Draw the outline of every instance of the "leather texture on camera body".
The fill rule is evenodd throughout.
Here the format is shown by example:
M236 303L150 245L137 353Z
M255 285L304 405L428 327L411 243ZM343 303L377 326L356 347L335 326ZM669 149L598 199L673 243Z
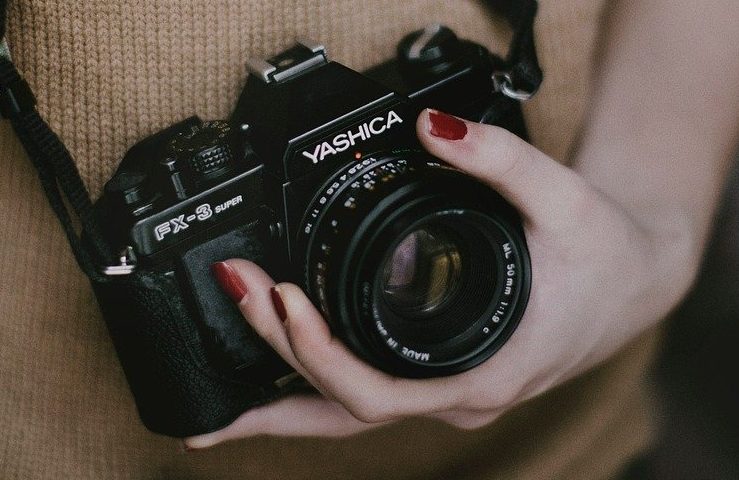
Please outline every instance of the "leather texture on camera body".
M211 334L223 338L233 334L229 329L228 322L199 329L186 302L180 282L174 272L178 267L173 263L161 266L156 271L140 269L132 275L111 277L93 283L93 287L135 400L142 422L152 431L175 437L183 437L216 430L227 425L249 408L269 401L289 391L294 385L280 389L268 383L259 384L252 380L230 378L214 365L212 353L208 349L212 342L204 342L203 336ZM231 240L236 234L249 239L253 234L254 224L228 233ZM251 252L248 248L241 254L246 258L257 258L261 255L259 243L251 241ZM206 256L211 256L215 242L210 252L198 252ZM237 311L229 319L237 317ZM215 334L208 328L218 330Z
M252 220L248 213L243 223L218 236L193 247L183 254L177 264L181 283L186 293L184 300L195 316L203 337L202 341L208 357L224 378L236 381L269 385L292 370L244 320L238 308L223 292L213 278L211 267L213 263L232 258L245 258L256 263L276 278L276 267L268 260L277 257L270 249L268 226L261 220Z

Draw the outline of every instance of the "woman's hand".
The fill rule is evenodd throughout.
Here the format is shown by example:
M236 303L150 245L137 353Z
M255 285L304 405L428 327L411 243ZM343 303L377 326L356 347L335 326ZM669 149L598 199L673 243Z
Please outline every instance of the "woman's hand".
M532 289L528 307L517 330L499 352L478 367L456 376L420 380L393 377L361 361L332 335L327 324L299 287L291 284L274 285L273 280L252 262L235 259L213 266L218 280L237 303L247 322L298 372L323 395L292 396L249 411L221 431L184 440L187 448L204 448L226 440L261 434L292 436L344 436L410 416L430 416L467 430L485 425L515 405L544 392L607 358L639 333L662 318L676 304L689 285L696 270L695 262L682 260L694 248L687 227L677 215L639 216L641 223L625 209L590 186L584 178L503 129L463 121L429 109L418 116L417 133L427 151L488 184L518 209L522 216L532 264Z

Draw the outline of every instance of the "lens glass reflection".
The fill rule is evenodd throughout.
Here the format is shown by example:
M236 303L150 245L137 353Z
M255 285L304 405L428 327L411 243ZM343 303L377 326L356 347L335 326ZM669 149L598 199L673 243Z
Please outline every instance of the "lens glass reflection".
M386 259L383 268L383 295L386 302L396 313L405 317L424 317L435 314L454 296L459 286L463 271L459 245L452 238L451 234L440 229L424 227L416 230L406 236Z

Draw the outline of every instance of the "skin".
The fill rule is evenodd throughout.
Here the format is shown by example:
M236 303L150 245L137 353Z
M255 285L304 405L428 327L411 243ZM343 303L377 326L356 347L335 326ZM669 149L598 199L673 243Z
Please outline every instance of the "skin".
M491 422L505 411L597 365L668 314L688 290L696 274L736 141L739 124L739 8L734 0L705 2L643 1L618 1L608 16L590 111L570 167L564 166L503 129L467 122L468 134L461 140L451 141L431 136L427 111L418 116L417 136L430 153L484 182L507 198L522 213L535 279L529 305L517 331L497 354L476 368L456 376L421 380L396 378L379 371L358 359L329 330L327 324L299 287L291 284L276 285L288 316L281 322L270 297L273 280L253 263L235 258L227 262L246 284L248 292L238 305L247 321L291 365L317 388L321 395L292 396L247 412L222 431L184 440L187 448L205 448L227 440L263 434L285 436L347 436L410 416L431 416L463 429L475 429Z

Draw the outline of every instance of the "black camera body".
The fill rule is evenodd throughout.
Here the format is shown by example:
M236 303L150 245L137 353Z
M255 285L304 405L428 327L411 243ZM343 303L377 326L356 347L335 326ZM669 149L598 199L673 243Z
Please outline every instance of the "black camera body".
M360 73L327 59L323 47L305 41L270 59L248 61L250 75L229 121L204 122L193 116L138 143L130 149L95 207L109 244L122 254L122 264L107 269L107 280L94 286L143 421L153 431L181 438L222 428L247 409L306 386L248 326L233 303L220 291L210 273L210 264L235 257L253 260L278 281L291 281L303 287L337 334L360 357L391 374L410 377L449 375L471 368L491 356L510 336L524 311L530 287L530 265L518 214L496 193L423 152L415 135L415 120L423 108L431 107L474 121L503 126L525 139L526 133L519 103L495 90L493 75L504 63L480 45L458 39L449 29L437 25L409 35L399 43L397 58Z

